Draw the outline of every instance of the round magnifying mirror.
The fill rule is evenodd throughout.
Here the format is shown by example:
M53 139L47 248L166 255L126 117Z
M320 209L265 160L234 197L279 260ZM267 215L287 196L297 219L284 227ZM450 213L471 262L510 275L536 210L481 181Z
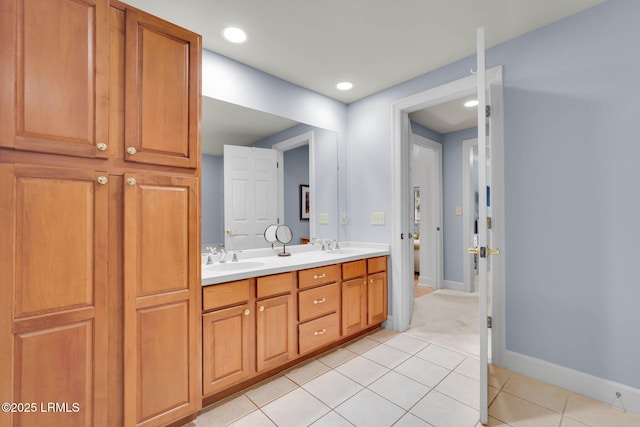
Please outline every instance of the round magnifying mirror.
M289 244L292 239L292 232L289 226L285 225L281 225L277 227L276 232L276 240L282 244Z
M272 224L267 227L264 232L264 236L265 240L273 245L277 240L276 235L276 231L279 227L275 224Z
M277 227L276 232L276 237L277 241L283 245L283 251L277 255L282 256L290 256L290 253L286 252L286 244L290 243L292 239L293 235L291 230L289 226L283 224Z

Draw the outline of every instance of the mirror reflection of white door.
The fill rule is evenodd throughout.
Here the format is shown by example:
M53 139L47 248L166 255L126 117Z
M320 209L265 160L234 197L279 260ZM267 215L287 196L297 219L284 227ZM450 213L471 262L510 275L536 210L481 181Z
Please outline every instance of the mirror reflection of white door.
M278 193L277 154L275 150L252 147L231 146L224 145L224 197L225 249L235 251L269 246L263 235L264 231L269 225L277 223L278 203Z

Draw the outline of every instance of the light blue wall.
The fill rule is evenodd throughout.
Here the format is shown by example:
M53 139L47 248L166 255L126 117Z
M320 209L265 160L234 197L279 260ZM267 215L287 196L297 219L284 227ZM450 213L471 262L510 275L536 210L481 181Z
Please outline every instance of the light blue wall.
M486 51L487 68L504 64L506 243L503 254L506 264L506 349L640 389L640 340L636 338L640 321L637 249L640 236L637 166L640 153L637 137L640 91L637 75L640 64L638 53L640 4L637 0L612 0ZM348 105L347 159L350 215L349 236L355 240L391 242L391 224L373 227L368 219L371 212L392 210L391 139L391 106L394 101L468 75L470 69L475 68L475 57L469 57L354 103Z
M410 124L412 132L413 133L434 141L442 143L443 135L437 132L423 126L418 123L411 121Z
M295 149L284 152L284 204L285 214L284 223L288 225L292 230L294 238L293 243L300 244L300 238L310 238L309 225L309 221L300 221L300 185L309 185L309 146L305 145Z

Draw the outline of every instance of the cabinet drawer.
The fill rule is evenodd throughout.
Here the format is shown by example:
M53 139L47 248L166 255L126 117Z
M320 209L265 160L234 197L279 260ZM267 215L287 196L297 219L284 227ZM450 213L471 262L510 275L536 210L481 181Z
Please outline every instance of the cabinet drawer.
M290 292L295 286L295 272L290 272L288 273L284 273L261 277L257 278L257 299Z
M342 263L342 276L343 280L352 279L352 278L364 276L366 273L366 260L359 260L351 262Z
M243 303L248 301L250 296L250 289L251 279L247 279L221 284L208 286L203 289L203 310L205 311L222 307Z
M339 291L338 284L335 283L299 292L298 296L299 300L298 308L299 312L298 319L302 322L320 316L338 311Z
M299 271L299 288L302 289L322 284L337 282L340 278L340 269L338 264L327 266Z
M378 257L367 259L367 270L369 274L379 272L386 271L387 267L387 257L385 256Z
M321 347L334 341L339 337L339 317L337 312L306 323L299 325L298 329L299 337L299 353L303 354Z

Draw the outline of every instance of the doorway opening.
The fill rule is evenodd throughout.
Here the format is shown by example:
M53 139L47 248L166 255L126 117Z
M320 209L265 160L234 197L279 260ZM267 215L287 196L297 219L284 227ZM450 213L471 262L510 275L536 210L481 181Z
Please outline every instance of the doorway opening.
M411 153L409 115L424 109L475 94L476 90L476 77L472 75L409 97L396 103L393 108L394 144L394 202L392 252L393 259L391 272L392 314L388 326L399 331L407 330L412 319L414 301L413 296L413 286L406 286L414 283L413 270L409 265L413 263L414 249L404 238L410 228L407 212L412 208L413 189L409 168ZM499 364L504 352L504 260L496 256L492 261L491 270L492 276L491 293L493 329L491 336L491 351L494 361ZM486 71L492 114L492 124L491 151L494 175L499 177L503 175L502 116L502 70L500 66ZM493 212L493 241L496 246L504 247L504 217L503 210ZM503 190L503 183L501 178L492 182L491 199L499 198L498 206L502 206ZM463 251L470 242L464 242L460 231L459 248L459 257L464 258ZM444 263L442 283L447 281L446 249L443 253ZM458 281L463 289L465 287L461 262ZM447 221L443 220L442 232L446 233ZM456 158L457 165L461 165L461 152ZM460 201L453 207L462 206L462 195L460 191ZM461 169L457 179L462 179ZM462 221L461 215L453 217ZM448 204L444 201L443 212ZM447 193L444 188L443 197Z

